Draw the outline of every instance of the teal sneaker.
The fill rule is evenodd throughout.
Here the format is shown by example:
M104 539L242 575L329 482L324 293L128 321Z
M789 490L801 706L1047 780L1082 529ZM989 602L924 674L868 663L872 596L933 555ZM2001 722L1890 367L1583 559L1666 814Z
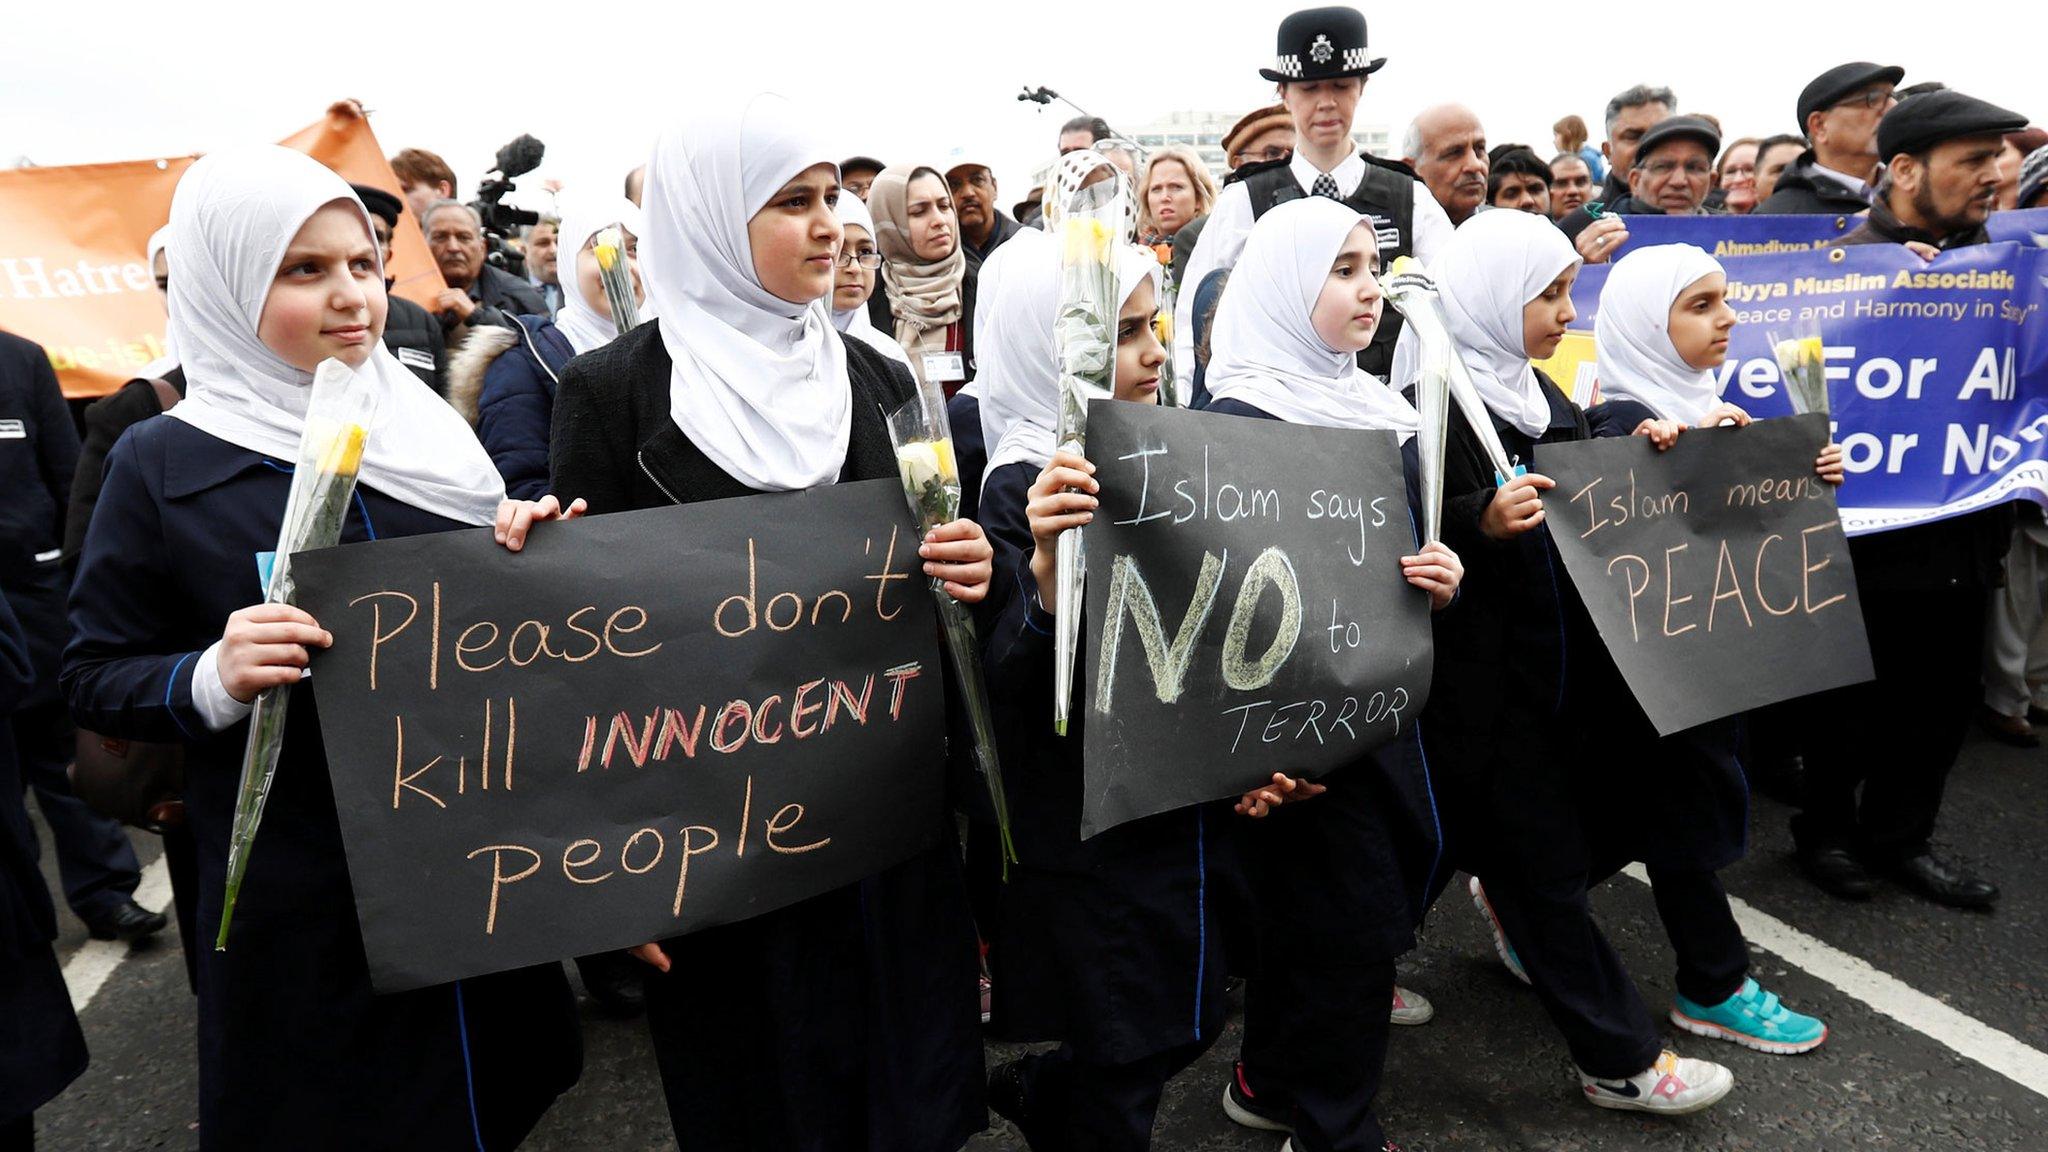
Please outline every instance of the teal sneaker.
M1788 1010L1775 994L1767 992L1753 979L1747 979L1737 994L1714 1006L1702 1006L1678 994L1669 1018L1676 1026L1696 1035L1727 1040L1756 1051L1784 1055L1804 1053L1820 1046L1829 1034L1823 1021Z

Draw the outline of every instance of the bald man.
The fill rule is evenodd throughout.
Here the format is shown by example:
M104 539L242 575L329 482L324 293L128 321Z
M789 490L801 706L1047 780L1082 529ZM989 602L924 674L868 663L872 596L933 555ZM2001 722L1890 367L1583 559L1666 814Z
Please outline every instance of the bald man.
M1455 226L1463 224L1486 200L1489 163L1484 130L1475 114L1463 105L1447 104L1427 108L1410 123L1403 137L1403 160L1414 169Z

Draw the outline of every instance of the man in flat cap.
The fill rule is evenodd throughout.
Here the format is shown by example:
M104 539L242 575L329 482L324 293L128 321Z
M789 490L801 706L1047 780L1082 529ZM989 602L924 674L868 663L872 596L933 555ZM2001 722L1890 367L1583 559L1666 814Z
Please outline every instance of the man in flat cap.
M1328 196L1358 210L1375 224L1383 269L1400 255L1413 255L1427 262L1454 229L1447 215L1408 166L1362 154L1351 139L1352 122L1368 77L1386 62L1368 54L1366 19L1353 7L1324 7L1295 12L1280 22L1273 66L1259 70L1262 77L1275 83L1295 130L1294 152L1289 157L1238 168L1237 181L1224 189L1187 264L1175 311L1175 354L1181 373L1192 374L1195 366L1194 300L1205 278L1235 264L1254 221L1279 203L1311 195ZM1367 370L1383 377L1389 369L1402 318L1390 307L1359 362Z
M1630 166L1626 172L1627 193L1602 205L1599 215L1584 206L1559 219L1558 225L1587 263L1607 263L1628 239L1627 217L1639 215L1691 215L1706 212L1705 202L1713 184L1713 164L1720 147L1720 136L1711 122L1701 117L1680 115L1664 118L1644 133L1630 154Z
M1799 93L1797 119L1810 146L1780 176L1771 197L1754 210L1759 214L1856 214L1868 206L1881 165L1876 135L1879 122L1895 104L1894 90L1903 76L1903 68L1858 61L1835 66L1815 78Z
M1876 679L1824 694L1812 700L1818 738L1807 751L1806 797L1792 824L1801 862L1816 885L1843 898L1864 899L1873 892L1873 870L1942 905L1983 909L1995 903L1997 888L1933 853L1931 842L1948 774L1981 699L1981 671L1989 597L2003 580L2003 564L2015 526L2014 506L2007 502L1927 524L1875 532L1850 539L1850 548ZM2002 135L2025 125L2024 117L1950 89L1908 98L1885 115L1877 134L1878 150L1888 161L1866 221L1839 242L1845 245L1901 243L1924 255L1986 241L1984 225L1997 185Z

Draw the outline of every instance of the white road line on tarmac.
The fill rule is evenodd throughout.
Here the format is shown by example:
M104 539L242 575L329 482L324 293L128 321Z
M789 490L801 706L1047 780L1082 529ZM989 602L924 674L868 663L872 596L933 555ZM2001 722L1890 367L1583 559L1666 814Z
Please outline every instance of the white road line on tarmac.
M107 941L89 939L63 966L63 975L70 992L74 1012L83 1013L115 969L131 953L131 944L121 940ZM168 907L171 896L165 860L160 856L143 870L138 887L133 896L137 903L152 911L163 912ZM173 926L167 929L175 941L176 930Z
M2037 1094L2048 1097L2048 1056L2009 1034L1989 1026L1912 987L1855 956L1842 951L1730 895L1729 904L1745 938L1862 1003ZM1648 873L1639 863L1626 867L1625 874L1648 885Z

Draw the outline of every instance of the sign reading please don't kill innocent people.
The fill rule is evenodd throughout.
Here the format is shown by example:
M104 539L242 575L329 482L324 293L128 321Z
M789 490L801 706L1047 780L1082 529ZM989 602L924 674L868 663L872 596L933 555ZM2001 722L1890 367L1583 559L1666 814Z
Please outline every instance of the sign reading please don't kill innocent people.
M1545 496L1546 522L1575 586L1630 689L1661 735L1769 704L1872 678L1872 668L1850 556L1832 487L1814 473L1814 462L1828 438L1827 417L1818 413L1756 422L1744 428L1690 429L1663 453L1642 436L1540 446L1536 467L1557 483Z
M1331 771L1410 731L1425 704L1432 667L1428 596L1405 581L1398 558L1417 549L1399 447L1392 432L1313 428L1232 416L1099 400L1090 406L1086 446L1102 488L1100 508L1086 532L1085 734L1083 836L1144 816L1241 794L1278 771L1313 777Z
M917 532L894 479L540 525L517 555L480 530L351 545L295 558L300 603L335 634L334 648L315 657L313 687L373 983L386 992L657 940L760 914L874 874L932 845L942 827L944 690L929 591L916 554Z

